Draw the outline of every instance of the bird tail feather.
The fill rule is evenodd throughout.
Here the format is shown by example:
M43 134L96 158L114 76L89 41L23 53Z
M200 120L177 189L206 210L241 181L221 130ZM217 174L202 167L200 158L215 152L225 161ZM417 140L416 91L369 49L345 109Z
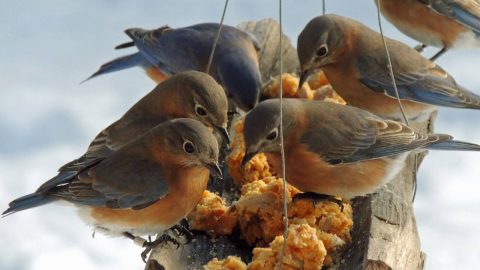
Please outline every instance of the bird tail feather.
M16 199L13 201L9 203L9 208L2 213L2 216L10 215L10 214L31 208L43 205L48 203L54 200L54 198L50 198L40 193L33 193L21 197Z
M136 53L120 57L106 63L102 65L101 66L98 71L97 71L90 76L88 78L81 82L82 83L100 75L101 75L121 70L126 69L137 66L141 66L145 61L144 57L139 53L138 52Z
M454 140L447 140L449 141L445 141L432 144L427 147L427 149L436 150L442 150L463 151L480 151L480 145L472 143Z

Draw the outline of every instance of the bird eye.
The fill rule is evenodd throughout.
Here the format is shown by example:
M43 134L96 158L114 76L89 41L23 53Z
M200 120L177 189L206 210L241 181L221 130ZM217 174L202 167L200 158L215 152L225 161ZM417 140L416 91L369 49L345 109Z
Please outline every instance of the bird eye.
M187 140L183 144L183 148L185 152L191 154L195 152L195 147L193 143L192 142Z
M207 114L207 110L206 112L205 108L200 105L196 104L198 105L195 105L195 110L196 114L202 117L206 116Z
M321 45L319 48L318 48L316 53L318 57L324 57L328 52L328 48L326 44Z
M269 133L266 138L268 140L272 141L276 139L278 135L278 129L275 129Z

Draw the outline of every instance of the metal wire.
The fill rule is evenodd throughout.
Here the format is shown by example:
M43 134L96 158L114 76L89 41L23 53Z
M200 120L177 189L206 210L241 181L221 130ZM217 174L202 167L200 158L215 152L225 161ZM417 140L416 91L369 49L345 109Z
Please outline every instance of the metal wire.
M282 27L283 23L282 18L282 0L279 0L279 56L280 86L280 94L279 92L280 100L280 128L279 132L280 136L281 157L282 167L283 196L284 226L284 240L282 246L280 257L280 269L283 269L283 261L285 254L287 238L288 238L288 229L289 225L288 220L287 195L287 188L285 166L285 152L284 145L283 122L283 82L282 78L283 70L283 46L282 39L283 32Z
M229 0L225 0L225 3L221 19L220 24L214 43L212 47L211 54L210 52L209 58L206 69L206 73L209 73L213 59L214 53L219 40L220 34L222 29L225 16Z
M322 15L325 15L326 11L326 0L322 0Z
M399 107L403 117L405 124L410 127L409 122L407 118L399 96L394 74L390 55L386 42L383 32L383 28L382 27L380 11L381 9L381 5L380 0L376 0L377 6L377 17L379 25L380 32L386 53L388 61L388 66L390 75L395 92L396 98L398 102ZM413 202L415 199L417 189L417 185L416 176L418 169L418 157L416 154L414 157L414 177L412 200Z
M376 0L377 4L377 17L379 25L380 32L387 57L389 71L392 83L401 113L407 126L409 126L409 123L403 108L399 95L396 83L392 65L390 54L387 45L386 40L383 33L383 29L382 27L380 11L381 7L380 0Z

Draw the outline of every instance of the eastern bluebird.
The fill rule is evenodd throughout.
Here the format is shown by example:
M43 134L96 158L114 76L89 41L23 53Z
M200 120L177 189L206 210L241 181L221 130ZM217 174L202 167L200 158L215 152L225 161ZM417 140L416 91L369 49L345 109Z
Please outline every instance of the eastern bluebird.
M480 145L452 140L452 136L441 134L421 134L414 131L406 125L392 120L386 120L359 108L322 101L311 101L299 99L285 99L283 105L284 146L286 161L286 180L294 186L305 192L341 197L348 199L373 192L378 187L390 181L400 170L409 152L415 150L431 149L480 151ZM245 150L243 165L250 160L255 154L263 152L278 173L281 169L279 133L279 99L273 99L262 102L246 115L244 126Z
M381 13L403 33L424 44L442 48L438 53L431 58L432 62L447 50L451 48L462 47L480 47L480 2L477 0L379 0ZM373 0L376 4L378 0Z
M156 126L116 152L81 169L62 184L48 187L10 202L9 207L2 215L7 215L55 201L62 200L72 203L80 209L79 214L87 223L106 233L114 235L153 234L161 232L173 226L187 215L197 204L207 186L210 170L222 175L218 163L219 148L216 138L200 121L185 118L171 120Z
M161 83L129 109L122 117L99 133L92 142L83 156L65 165L59 169L59 174L42 185L38 191L42 191L66 182L72 177L78 174L78 172L104 158L113 152L118 150L160 123L176 118L192 118L198 120L207 126L219 131L228 143L227 122L227 112L228 102L222 87L208 74L196 71L187 71L176 74Z
M152 79L158 82L168 76L187 70L206 71L208 60L220 25L216 23L205 23L174 29L166 26L153 30L146 30L138 28L127 29L125 33L134 41L117 46L117 48L136 46L139 52L118 58L103 65L89 79L99 75L136 66L142 67ZM262 84L257 52L258 45L252 35L230 26L223 25L220 36L211 65L210 73L225 89L229 97L233 98L237 106L244 110L249 110L257 104Z
M402 118L389 72L387 56L380 34L357 21L336 15L324 15L312 19L302 31L298 38L297 49L301 70L300 87L313 70L320 68L324 71L333 88L351 105L367 110L385 118L398 120ZM450 107L480 109L480 97L459 85L451 76L440 67L422 56L419 52L398 41L386 38L387 43L390 54L397 87L407 118L414 120L423 119L436 109L434 105Z

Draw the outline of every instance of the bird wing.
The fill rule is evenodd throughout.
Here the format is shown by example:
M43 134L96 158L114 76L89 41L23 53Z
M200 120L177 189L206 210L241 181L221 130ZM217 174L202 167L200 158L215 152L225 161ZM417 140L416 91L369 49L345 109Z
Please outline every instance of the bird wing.
M53 196L60 197L67 200L87 205L99 206L103 206L111 208L127 208L140 209L149 205L155 202L164 196L169 193L169 186L165 178L164 172L158 163L138 156L125 155L123 150L113 153L115 154L93 167L79 174L76 179L67 186L60 188Z
M125 116L100 132L90 144L85 155L88 157L103 157L114 151L118 150L142 135L149 130L159 124L167 120L167 118L163 119L159 116L155 116L155 118L150 118L144 114L141 118L135 117L130 118Z
M200 41L204 38L203 34L190 27L175 29L168 27L162 27L151 31L138 28L127 29L125 32L134 42L140 53L154 66L158 67L164 74L171 75L186 70L199 70L200 63L193 49L197 50L205 46Z
M450 138L449 136L433 134L426 135L418 134L408 127L398 122L389 120L384 120L370 113L353 107L347 106L325 104L325 106L311 105L308 109L310 114L309 118L308 131L302 135L300 141L308 147L311 151L316 153L331 164L348 163L384 157L398 154L425 146L442 139L444 140Z
M419 53L400 42L388 39L387 43L391 58L394 76L400 98L407 99L434 105L465 108L480 108L480 97L470 92L457 84L453 78L439 66L422 57ZM396 96L388 68L388 62L385 50L380 40L377 46L373 47L373 45L368 48L369 52L359 54L355 65L358 73L359 79L362 83L371 89L378 92L382 92L389 96L395 98Z
M62 166L59 170L59 174L41 185L37 190L37 192L44 192L60 185L70 184L78 174L98 164L114 152L117 151L155 126L163 121L158 115L155 119L151 119L144 117L141 119L134 119L133 121L126 119L122 119L114 123L100 132L90 144L85 154L79 158L72 161Z
M480 36L480 1L476 0L431 0L427 2L431 8L442 15L447 16L453 19L469 28L476 33L476 35Z
M162 27L158 29L150 31L138 28L127 29L125 32L134 42L139 51L152 65L156 66L163 72L170 75L187 70L205 70L220 24L214 23L204 23L181 28L173 29L169 27ZM216 49L218 53L231 51L233 53L239 50L238 47L242 40L248 40L258 51L259 47L258 42L253 35L227 25L222 26L220 38Z

